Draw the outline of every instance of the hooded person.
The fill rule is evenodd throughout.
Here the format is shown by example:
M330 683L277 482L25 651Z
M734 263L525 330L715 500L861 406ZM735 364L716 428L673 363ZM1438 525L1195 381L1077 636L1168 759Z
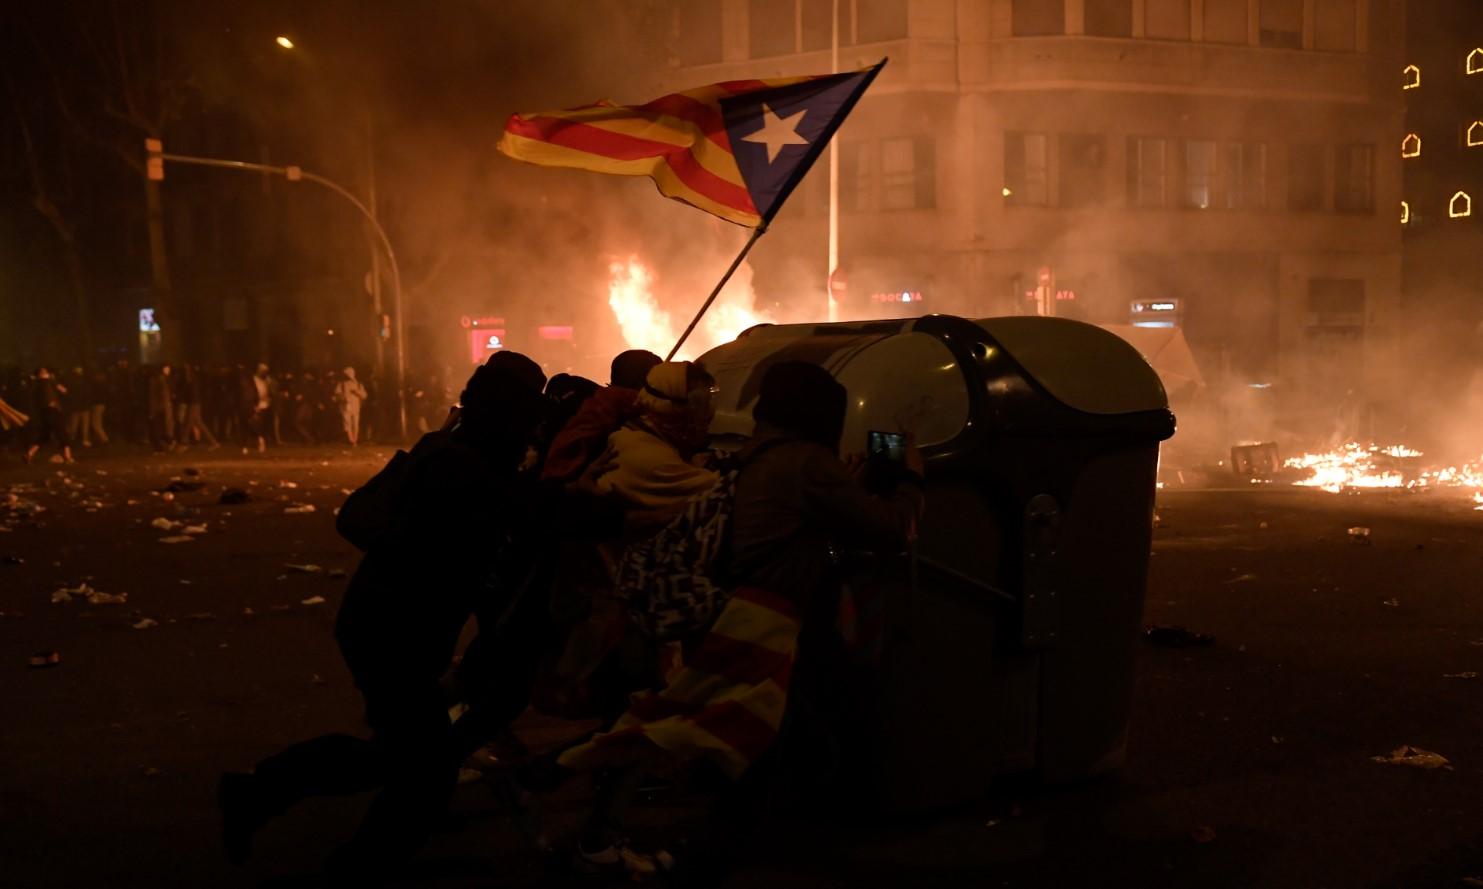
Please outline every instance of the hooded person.
M708 760L735 781L775 742L785 712L795 660L809 626L833 620L833 546L897 553L908 546L924 506L921 454L909 442L900 484L883 498L870 495L837 454L847 406L846 391L824 368L792 360L768 368L754 412L754 439L739 452L729 545L719 558L731 595L710 628L686 644L684 662L659 691L637 693L613 729L563 753L557 761L565 769L585 772L617 768L620 774L604 784L582 838L578 855L593 863L627 866L639 874L655 869L655 859L625 847L623 817L644 771L699 758Z
M605 450L609 437L635 412L637 400L650 370L663 362L658 356L645 350L628 350L615 357L610 366L610 384L585 398L576 412L557 433L547 451L542 472L542 479L572 481Z
M43 445L54 443L58 449L60 459L67 463L73 463L71 447L67 434L64 405L67 388L54 376L48 367L40 367L37 371L33 389L34 414L38 425L36 437L23 455L25 462L30 463Z
M344 432L349 444L354 448L359 442L361 409L368 393L364 385L357 379L355 368L348 366L342 370L343 377L334 387L334 400L338 406Z
M382 787L354 837L331 858L330 869L342 877L369 877L413 855L442 817L455 785L459 763L452 751L451 723L439 679L450 667L460 632L477 607L501 547L525 518L518 468L544 407L540 391L510 369L478 367L463 392L457 427L425 436L412 451L412 462L394 500L392 529L370 546L347 587L335 626L335 636L348 669L363 697L371 739L336 734L305 741L259 763L253 773L224 775L219 789L228 857L239 862L247 857L253 833L273 817L307 796L356 793Z
M635 516L649 515L660 521L686 502L714 486L718 474L693 462L705 446L709 426L714 414L713 395L714 380L699 362L665 362L650 368L635 401L634 414L609 436L603 459L612 466L598 481L599 493L619 499Z

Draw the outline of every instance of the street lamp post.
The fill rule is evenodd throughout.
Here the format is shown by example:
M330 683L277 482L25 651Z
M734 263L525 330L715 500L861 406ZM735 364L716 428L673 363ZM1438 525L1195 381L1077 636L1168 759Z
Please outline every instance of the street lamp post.
M350 202L371 225L386 256L391 277L396 337L396 381L399 431L404 440L407 434L407 422L405 398L405 316L403 312L401 279L395 254L388 236L376 217L362 201L349 191L334 181L295 166L277 166L234 160L165 153L157 140L147 140L149 178L163 180L163 161L169 162L281 175L288 181L308 180L324 186Z

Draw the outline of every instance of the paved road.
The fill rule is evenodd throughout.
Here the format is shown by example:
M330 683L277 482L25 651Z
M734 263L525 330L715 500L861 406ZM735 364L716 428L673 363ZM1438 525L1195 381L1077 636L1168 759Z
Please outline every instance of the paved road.
M1241 493L1163 492L1146 617L1215 635L1211 648L1142 648L1127 768L1115 779L1065 789L1012 791L943 817L864 828L817 820L732 880L734 886L879 886L1456 887L1483 874L1483 678L1446 678L1483 672L1483 512L1441 495L1339 497L1311 491L1273 490ZM25 559L0 571L0 886L307 886L324 854L352 828L362 800L324 801L304 806L265 832L253 865L235 872L219 859L212 794L215 776L307 735L358 728L357 701L328 635L344 581L328 574L354 568L354 554L332 531L332 509L386 452L293 451L261 458L102 458L70 467L0 467L0 488L48 509L27 521L0 506L0 555ZM487 787L460 793L461 827L435 840L408 885L543 885L543 863L509 829ZM1379 764L1369 758L1407 744L1444 754L1454 767L1435 771ZM84 581L105 594L129 594L125 604L50 603L52 591ZM168 501L151 493L196 466L206 487ZM553 800L547 820L556 831L571 824L585 803L580 793ZM165 544L156 518L207 526L193 543ZM573 728L547 720L524 723L525 735L541 744ZM42 648L60 651L61 666L30 670L27 657ZM230 507L215 503L224 485L247 489L253 502ZM1370 546L1350 542L1351 526L1371 528ZM688 807L672 802L649 816L659 822ZM319 564L320 574L293 573L287 564ZM295 504L314 505L313 514L284 514Z

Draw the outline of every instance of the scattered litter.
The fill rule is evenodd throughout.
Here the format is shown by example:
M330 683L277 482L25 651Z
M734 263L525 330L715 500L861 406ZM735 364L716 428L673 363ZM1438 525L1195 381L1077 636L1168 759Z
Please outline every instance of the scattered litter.
M242 614L244 616L255 616L255 611L250 607L244 607Z
M182 529L184 535L201 535L206 534L208 530L208 526L204 524L188 525Z
M311 606L323 604L327 601L323 596L316 595L301 601L301 604L307 606Z
M201 474L199 469L192 467L188 467L183 470L183 475L187 477L196 477Z
M341 488L340 490L342 495L350 495L354 490L347 488ZM1158 523L1158 517L1156 513L1155 518L1155 525L1159 524Z
M316 512L316 508L311 504L296 504L284 509L284 514L290 515L305 514L310 514Z
M1279 745L1283 743L1284 739L1282 736L1273 735L1270 739L1274 745Z
M997 826L1002 823L1001 819L991 819L985 823L985 828L993 828Z
M182 526L183 523L162 517L151 520L150 527L164 531L171 531Z
M1261 530L1269 530L1269 523L1265 521L1259 522L1258 528Z
M322 566L311 564L294 564L288 563L282 566L293 573L312 574L319 574L323 572Z
M222 505L230 505L243 504L249 502L251 498L250 494L244 490L237 488L228 488L219 496L218 503Z
M1388 607L1399 607L1400 604L1397 598L1392 597L1382 601L1381 605Z
M345 579L348 575L344 569L336 568L329 571L326 576L330 579Z
M299 487L298 483L284 480L278 483L278 487L288 489L296 489Z
M1228 585L1237 583L1253 581L1257 579L1257 576L1253 574L1243 574L1236 577L1232 578L1224 583Z
M1446 758L1439 754L1408 745L1404 745L1397 748L1388 755L1378 756L1372 756L1371 760L1378 763L1404 765L1430 770L1435 769L1441 769L1452 770L1452 766Z
M1371 542L1371 528L1362 526L1348 528L1347 533L1351 541L1356 544L1363 545L1369 545Z
M127 593L111 594L95 590L87 596L88 603L94 605L117 604L127 604Z
M33 668L45 668L59 665L61 661L61 657L59 652L55 650L37 652L30 656L29 661L29 666Z
M172 502L175 498L174 492L164 492L159 495L163 501L168 502Z
M311 674L311 683L317 685L328 685L327 681L322 678L319 674Z
M178 535L160 538L159 542L165 544L176 544L188 542L193 542L197 538L187 535Z
M169 484L159 490L163 494L184 493L197 491L205 487L204 482L194 481L186 481L178 479L172 479Z
M1212 827L1206 826L1201 826L1193 829L1190 833L1190 837L1194 842L1202 844L1213 842L1216 838L1216 832Z
M158 627L159 623L155 620L150 618L144 618L130 626L137 630L143 630Z
M147 777L153 777L161 774L161 770L156 767L147 767L143 769L142 774Z
M1458 679L1469 680L1478 678L1479 674L1474 671L1463 671L1463 672L1443 674L1443 678L1452 679Z
M193 581L185 579L178 580L180 585L189 586L193 585Z
M1179 647L1208 646L1214 644L1215 638L1211 635L1194 632L1184 627L1175 625L1149 625L1144 628L1145 640L1152 644L1167 647Z
M74 597L81 598L89 597L98 592L85 582L73 587L60 587L52 593L50 601L54 604L70 602Z

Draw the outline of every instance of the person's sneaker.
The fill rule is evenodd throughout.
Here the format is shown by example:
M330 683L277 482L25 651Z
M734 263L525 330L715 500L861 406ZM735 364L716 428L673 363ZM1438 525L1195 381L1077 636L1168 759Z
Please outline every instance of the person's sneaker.
M256 797L255 776L247 773L225 773L218 783L218 803L221 815L223 844L228 860L235 865L241 865L250 857L252 837L266 821Z

